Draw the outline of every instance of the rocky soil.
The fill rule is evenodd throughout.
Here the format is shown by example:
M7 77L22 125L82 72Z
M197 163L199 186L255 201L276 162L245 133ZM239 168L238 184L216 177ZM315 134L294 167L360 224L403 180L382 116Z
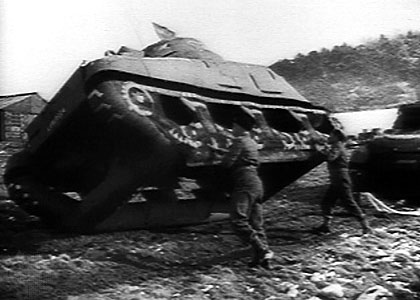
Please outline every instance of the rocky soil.
M91 235L64 235L44 228L37 220L22 213L8 200L1 201L0 209L0 299L66 299L70 300L117 299L236 299L295 300L344 299L370 300L389 299L399 300L420 298L420 238L418 217L379 214L365 203L364 207L375 230L374 234L362 236L358 223L338 207L334 221L335 232L327 235L316 235L310 230L322 220L318 205L327 185L325 166L321 165L266 203L265 207L266 225L269 241L275 253L272 270L247 268L249 250L241 244L232 232L227 222L221 222L189 227L150 231L141 230Z

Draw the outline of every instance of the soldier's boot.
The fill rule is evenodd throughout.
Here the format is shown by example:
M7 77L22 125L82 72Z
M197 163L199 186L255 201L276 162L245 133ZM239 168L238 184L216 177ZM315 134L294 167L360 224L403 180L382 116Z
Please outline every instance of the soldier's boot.
M373 233L373 229L370 226L366 218L364 216L361 220L360 218L360 222L362 229L362 233L365 234L369 234Z
M255 268L259 266L260 264L261 255L259 249L254 245L251 246L252 250L252 258L248 263L248 267L253 268Z
M261 267L266 268L264 269L270 270L271 268L271 260L272 260L274 256L274 252L268 249L265 251L260 263Z
M271 269L270 262L273 257L274 257L274 253L270 250L266 244L262 242L260 238L255 233L251 238L251 243L253 251L253 258L248 265L250 267L255 267L260 266L266 269Z
M263 253L264 246L263 244L256 233L253 233L250 238L250 242L252 249L252 258L250 262L248 264L249 267L254 268L259 266L261 262L261 260L264 254Z
M319 226L315 228L315 232L318 233L330 233L331 231L330 225L332 218L332 216L324 216L324 218L323 223Z

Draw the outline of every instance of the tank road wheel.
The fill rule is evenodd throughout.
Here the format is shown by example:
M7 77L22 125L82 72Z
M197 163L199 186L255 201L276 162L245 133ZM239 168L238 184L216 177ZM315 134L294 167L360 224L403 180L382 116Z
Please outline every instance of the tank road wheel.
M148 117L154 116L154 99L143 87L134 82L110 81L105 81L97 85L97 88L91 91L88 96L89 103L95 116L100 120L106 123L111 123L115 121L121 121L130 126L132 126L143 132L153 132L153 125L149 122Z

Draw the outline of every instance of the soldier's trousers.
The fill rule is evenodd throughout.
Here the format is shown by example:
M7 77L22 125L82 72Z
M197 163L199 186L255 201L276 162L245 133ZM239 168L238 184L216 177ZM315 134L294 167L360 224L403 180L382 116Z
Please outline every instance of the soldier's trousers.
M235 172L234 189L231 196L231 217L233 229L243 242L251 245L257 253L259 255L268 251L268 247L267 240L263 226L264 222L263 217L263 209L261 201L263 194L263 190L261 181L255 171L243 170L239 172Z
M330 179L331 183L321 203L321 208L323 215L328 217L332 215L332 210L336 205L338 199L340 199L343 206L353 215L359 220L363 220L364 215L361 209L355 200L352 193L352 185L348 170L349 169L341 168L340 169L330 170Z

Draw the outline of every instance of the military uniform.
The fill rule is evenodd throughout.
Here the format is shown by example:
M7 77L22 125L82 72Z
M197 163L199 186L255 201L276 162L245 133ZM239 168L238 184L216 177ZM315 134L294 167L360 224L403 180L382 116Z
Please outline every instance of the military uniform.
M352 193L352 183L349 174L347 153L343 142L336 142L327 153L327 164L329 172L330 184L325 196L321 203L321 208L324 216L331 216L332 212L332 208L336 205L337 200L341 199L343 204L349 212L353 214L358 220L362 220L364 217L363 213L357 203L354 199Z
M233 228L237 234L245 243L249 244L253 247L255 258L259 259L263 258L265 254L270 252L263 226L263 211L262 206L263 186L258 174L257 168L259 164L259 160L258 147L256 142L252 139L247 131L241 136L236 138L228 153L224 158L223 163L225 167L229 168L231 177L233 181L233 188L230 199L231 203L231 216Z
M341 199L343 206L353 215L354 215L361 225L364 233L368 233L372 231L368 224L366 219L361 209L353 196L352 189L352 185L349 173L347 152L345 148L345 144L343 140L337 140L339 141L332 142L330 148L322 150L320 151L326 156L329 173L330 185L324 197L321 202L321 208L324 219L324 223L316 229L320 232L330 232L329 224L332 218L332 210L335 206L338 199Z

